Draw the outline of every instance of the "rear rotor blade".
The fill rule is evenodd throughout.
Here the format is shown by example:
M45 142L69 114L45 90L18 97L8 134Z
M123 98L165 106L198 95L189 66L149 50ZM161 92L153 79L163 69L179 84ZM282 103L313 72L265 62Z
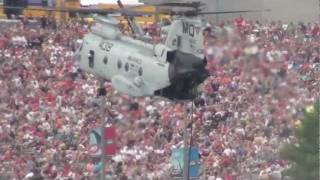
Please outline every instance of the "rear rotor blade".
M156 4L156 6L164 6L179 7L186 7L195 8L199 8L199 7L204 5L203 3L199 2L193 2L191 3L166 3Z
M269 9L265 9L267 10L247 10L231 11L224 11L208 12L200 12L196 14L203 15L218 14L226 14L239 13L243 13L258 12L268 12L272 11Z

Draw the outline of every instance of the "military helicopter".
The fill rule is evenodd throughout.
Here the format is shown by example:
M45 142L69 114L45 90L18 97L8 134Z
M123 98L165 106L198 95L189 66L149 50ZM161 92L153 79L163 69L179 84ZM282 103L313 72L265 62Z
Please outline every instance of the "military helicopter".
M201 12L200 8L202 4L200 2L184 3L171 3L157 4L157 6L174 7L181 7L185 10L179 11L171 11L165 10L160 13L166 13L176 17L171 25L161 28L166 32L167 36L163 43L151 43L140 35L137 31L137 27L130 17L134 16L141 13L135 11L131 12L124 8L120 0L118 0L119 10L97 10L96 13L109 15L103 16L99 15L95 16L96 24L92 27L91 32L85 35L81 44L74 57L81 70L94 74L107 81L110 81L114 89L120 92L134 97L149 96L158 96L167 98L173 100L193 100L197 95L197 87L210 75L206 69L207 61L203 51L203 38L202 28L206 25L200 15L211 14L254 12L255 11L235 11L213 12ZM124 35L119 28L119 21L108 14L120 13L126 17L129 25L136 38ZM48 9L52 11L78 12L93 13L96 10L84 9L80 10L76 9Z
M203 49L203 38L201 30L202 22L197 18L182 18L176 19L168 29L167 38L164 43L154 44L123 35L118 27L119 22L115 18L107 16L103 17L99 16L95 18L96 24L92 27L92 31L83 37L83 43L76 53L75 57L81 69L99 76L107 80L111 81L113 87L118 91L135 97L144 96L160 96L172 99L182 100L195 98L195 89L200 84L208 77L208 73L205 68L206 64L206 60L202 53Z
M205 80L209 73L205 69L206 61L202 52L203 47L202 45L203 37L201 31L202 23L199 18L187 18L183 17L176 19L168 29L168 36L165 43L153 44L144 40L140 40L127 36L123 35L119 27L119 21L108 14L121 13L127 17L139 14L139 12L124 9L122 3L118 1L119 6L123 9L117 10L77 9L63 8L58 9L52 8L45 9L51 11L90 13L104 14L104 16L99 15L95 17L95 23L90 33L86 34L80 47L75 54L75 58L79 66L82 70L96 75L108 81L111 81L113 87L118 91L135 97L144 96L160 96L172 99L191 99L195 97L195 93L191 91ZM135 35L138 35L135 26L131 19L127 18L130 27ZM7 6L6 9L18 9L22 7L13 7Z
M96 23L92 28L91 32L85 35L82 44L75 54L75 58L82 70L94 74L107 80L111 81L113 88L120 92L136 97L145 96L159 96L174 100L191 100L195 98L197 94L197 87L210 75L206 69L207 60L203 52L204 47L203 43L204 39L202 29L205 23L200 16L204 14L212 14L250 12L250 11L207 12L199 12L200 3L195 2L191 3L167 3L162 5L167 6L178 6L193 9L188 11L168 12L172 15L177 16L170 26L162 28L166 31L167 35L164 43L153 44L143 40L123 35L118 27L119 21L109 16L96 16Z

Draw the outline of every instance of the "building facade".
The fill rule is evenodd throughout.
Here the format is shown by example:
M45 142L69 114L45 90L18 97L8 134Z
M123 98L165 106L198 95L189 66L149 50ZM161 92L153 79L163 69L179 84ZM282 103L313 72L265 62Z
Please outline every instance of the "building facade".
M200 1L206 4L205 11L212 11L251 10L257 10L270 9L270 12L262 11L261 12L241 13L241 15L249 19L256 20L280 20L284 22L297 22L301 21L306 22L320 22L320 0L140 0L140 2L149 3L157 3L180 2L185 2ZM223 14L211 16L210 20L211 19L216 22L222 20L231 19L240 15L240 13L236 13L234 14Z

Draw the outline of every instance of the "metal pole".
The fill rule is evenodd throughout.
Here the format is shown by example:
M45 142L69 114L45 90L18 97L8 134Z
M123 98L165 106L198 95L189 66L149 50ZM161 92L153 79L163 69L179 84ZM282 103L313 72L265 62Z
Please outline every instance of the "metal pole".
M193 103L192 101L192 105L189 113L191 113L191 115L190 119L186 118L184 122L184 152L183 156L184 160L183 175L183 180L189 180L189 175L190 153L191 144L188 143L190 143L189 138L191 138L191 135L188 128L189 122L192 122L193 110Z
M106 159L105 154L105 150L106 144L104 136L107 123L105 119L106 101L106 97L104 93L100 92L99 93L99 97L101 102L100 109L101 126L101 161L102 165L101 170L101 174L100 178L101 180L105 180L105 168L106 164L105 163ZM104 88L104 83L102 80L100 83L100 87L99 91L102 91L102 88Z
M191 111L190 124L190 130L189 128L190 133L189 131L190 137L189 139L188 158L189 156L188 161L188 165L190 165L191 150L193 143L193 139L192 135L193 129L193 113L194 103L192 100L191 108L190 113ZM190 170L190 166L188 166L188 174Z
M188 123L186 119L184 122L184 152L183 156L184 160L183 175L183 180L188 180L189 178L189 162L188 164L189 160L189 150L188 141L189 143L188 136Z
M106 144L105 141L104 137L106 124L104 113L105 101L105 97L103 96L99 97L101 98L101 118L102 122L101 131L101 161L102 165L101 170L101 180L105 180L105 160L106 160L105 156L105 152L104 152Z

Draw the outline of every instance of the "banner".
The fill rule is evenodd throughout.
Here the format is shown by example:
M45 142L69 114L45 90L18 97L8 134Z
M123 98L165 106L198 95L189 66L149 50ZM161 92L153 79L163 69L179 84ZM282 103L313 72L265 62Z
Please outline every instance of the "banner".
M172 163L171 163L173 167L171 175L173 176L171 177L182 177L183 173L183 149L181 148L177 148L179 149L173 149L172 154Z
M177 148L179 149L174 149L172 152L172 165L173 167L171 177L180 178L183 176L183 170L184 164L183 157L184 149L182 148ZM195 147L191 147L193 148L190 148L189 157L189 177L192 178L198 178L199 174L200 165L199 154L199 149Z
M101 154L101 150L99 146L101 142L101 128L96 128L92 130L91 130L89 138L90 149L89 152L90 150L90 155L93 156L100 156Z
M114 127L107 127L105 130L104 139L106 143L105 152L105 154L109 156L117 154L116 153L116 142L115 144L116 136L116 131Z
M199 150L198 148L194 147L192 147L191 150L190 154L189 175L192 178L198 178L199 174L200 167Z
M116 153L116 142L115 144L116 136L116 131L114 127L107 127L105 130L104 138L105 144L105 149L104 151L107 156L115 155ZM101 128L96 128L91 130L89 139L90 149L90 154L93 156L100 156L101 154Z

